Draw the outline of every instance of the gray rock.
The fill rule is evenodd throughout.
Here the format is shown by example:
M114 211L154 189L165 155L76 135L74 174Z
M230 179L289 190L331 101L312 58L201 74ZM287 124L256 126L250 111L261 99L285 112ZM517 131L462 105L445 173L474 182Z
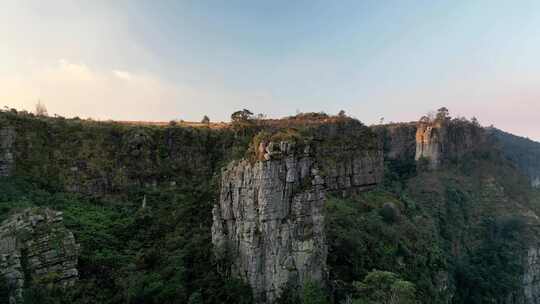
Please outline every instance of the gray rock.
M23 289L25 280L30 280L38 284L53 284L61 287L72 286L78 278L77 262L80 249L72 233L64 227L61 212L56 212L49 209L27 209L22 212L13 215L0 225L0 275L4 276L8 282L10 293L10 303L23 303ZM27 261L22 264L22 260ZM24 270L22 265L26 265Z
M381 181L383 169L382 156L381 152L367 153L360 151L347 154L343 161L330 165L322 165L320 170L315 155L307 154L295 155L293 146L286 142L268 144L266 148L267 154L275 155L279 153L282 157L276 158L270 157L254 163L245 160L230 163L222 173L220 199L213 209L212 239L217 256L231 258L233 275L248 282L254 291L254 296L257 303L272 303L286 287L301 288L307 280L314 280L326 284L327 274L326 260L328 251L324 231L324 222L323 209L327 192L337 192L369 189ZM304 152L317 150L310 148L304 148ZM329 172L325 177L320 172Z
M540 177L535 177L537 178L533 178L531 183L533 188L540 188Z
M11 176L15 162L14 156L12 151L16 133L14 129L10 127L0 128L0 177Z
M531 304L540 303L540 248L531 247L528 250L525 258L523 280L523 287L524 303Z

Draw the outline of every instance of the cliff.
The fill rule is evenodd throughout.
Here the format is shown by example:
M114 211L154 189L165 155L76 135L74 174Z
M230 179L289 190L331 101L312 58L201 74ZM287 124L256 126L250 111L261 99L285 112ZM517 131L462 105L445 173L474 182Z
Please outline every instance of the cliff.
M13 154L12 150L15 137L15 133L13 129L9 127L0 128L0 177L9 176L13 170L14 160Z
M10 295L10 303L24 303L24 288L30 285L36 285L49 288L54 286L63 288L74 285L78 277L77 263L78 259L79 246L75 241L73 233L66 229L63 224L62 213L46 209L29 209L13 215L0 225L0 273L6 280Z
M358 141L344 145L338 141L344 133L357 132L370 134L362 125L338 126L329 125L329 130L319 130L314 131L316 138L308 143L288 141L279 142L262 140L257 146L258 158L253 164L248 159L230 163L222 173L220 198L213 211L212 238L219 254L227 256L232 260L232 271L234 275L247 281L253 289L255 301L259 303L272 303L286 290L298 290L310 281L326 283L328 276L326 262L328 251L324 228L324 218L323 211L327 195L333 193L343 196L371 189L381 182L383 173L382 152L377 149L374 136L372 142ZM345 128L340 132L339 127Z
M417 129L417 123L402 123L400 124L392 124L374 127L375 132L379 135L379 138L382 142L382 146L384 147L385 159L390 160L398 160L413 159L418 150L414 140Z
M424 120L420 121L417 126L416 137L416 148L415 159L419 160L423 158L427 160L431 168L435 169L445 162L458 159L464 155L482 146L485 142L487 138L484 133L484 130L479 126L460 119L447 119Z
M536 188L540 188L540 143L534 141L530 139L518 136L493 128L489 128L488 131L492 136L498 140L500 147L505 154L505 156L517 165L523 173L524 172L530 179L531 185Z
M472 298L507 304L531 304L538 301L540 271L538 266L540 194L532 189L521 168L487 132L476 124L462 119L368 127L351 118L316 113L278 120L247 120L216 128L171 125L147 126L42 117L9 111L0 113L0 215L4 219L16 208L53 208L64 214L52 213L35 227L51 226L60 231L71 231L81 247L76 256L62 251L58 257L67 268L58 268L45 252L35 253L43 258L34 275L27 262L28 245L1 261L12 287L48 278L62 286L62 273L79 274L65 280L74 286L54 295L45 293L41 297L76 303L240 303L301 302L297 298L313 292L315 282L323 288L316 293L335 302L358 300L385 302L370 292L369 278L382 273L413 287L419 303L466 303ZM35 285L24 288L38 294L46 289ZM22 214L22 224L37 216ZM38 231L50 231L41 228L29 234L41 239ZM53 248L43 237L44 250Z
M526 142L493 130L481 128L477 123L464 120L447 118L436 120L423 120L415 124L394 124L374 127L383 142L386 163L388 171L386 184L403 193L433 219L437 219L435 229L442 240L441 248L446 254L448 280L449 302L461 303L479 295L468 286L477 279L468 277L468 273L483 273L482 266L473 266L468 263L477 263L481 265L488 259L492 268L482 280L498 287L481 296L509 304L538 303L540 286L537 252L540 232L537 228L539 223L538 195L527 186L525 175L529 177L534 187L534 167L535 149L530 145L531 141ZM490 256L491 251L498 251L508 262L501 264ZM411 173L411 167L407 165L412 160L417 160L416 173ZM513 288L508 288L508 283L499 283L506 280L516 282ZM424 160L430 170L423 170ZM415 153L411 153L411 146L415 146ZM507 228L509 232L498 232ZM500 238L506 238L503 245ZM492 232L485 232L486 227Z
M208 180L218 168L223 159L230 158L234 148L242 148L241 138L238 139L230 129L193 128L176 126L133 126L110 122L99 122L60 118L34 117L30 114L11 112L0 112L0 176L10 175L36 179L60 190L94 196L101 196L118 193L123 193L137 187L150 187L165 186L182 182L183 176L192 176L200 180Z

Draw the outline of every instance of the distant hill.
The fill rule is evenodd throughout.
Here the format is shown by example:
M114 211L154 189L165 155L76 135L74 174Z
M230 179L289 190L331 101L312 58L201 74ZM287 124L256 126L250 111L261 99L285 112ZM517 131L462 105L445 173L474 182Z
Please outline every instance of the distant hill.
M495 128L488 129L499 141L506 156L511 160L517 164L520 169L530 177L532 185L540 188L540 143L527 138L511 134Z

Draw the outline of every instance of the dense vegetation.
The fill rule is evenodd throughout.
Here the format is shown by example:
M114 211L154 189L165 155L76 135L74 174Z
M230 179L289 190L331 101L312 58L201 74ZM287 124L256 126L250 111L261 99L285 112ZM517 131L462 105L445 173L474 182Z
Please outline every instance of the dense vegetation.
M252 123L250 113L239 111L230 130L193 129L175 126L159 127L129 127L121 125L47 118L35 118L7 112L2 118L17 126L33 145L16 147L26 161L16 168L17 177L0 179L0 221L23 207L47 206L64 212L65 223L74 233L82 248L79 264L80 280L74 288L62 291L27 284L26 302L34 303L252 303L251 288L226 274L226 261L215 260L211 245L211 208L216 199L219 168L232 159L252 155L262 140L288 138L300 142L345 132L349 123L366 132L349 134L353 141L371 134L358 122L340 117L330 117L320 114L302 115L282 121ZM523 247L531 236L524 214L530 211L540 212L540 192L531 190L526 179L505 156L491 145L433 171L411 159L386 160L386 181L375 190L350 198L331 196L326 205L326 229L329 246L328 264L330 275L327 287L310 281L300 293L286 292L279 303L403 303L494 303L519 289ZM314 132L305 126L310 121L340 120L337 128L321 128ZM321 143L322 149L351 143L336 141ZM65 191L61 184L80 188L79 194ZM85 164L74 162L75 156L85 156ZM0 282L0 299L6 292L5 284ZM174 142L182 142L184 146L174 148ZM328 159L318 161L334 161L328 149ZM159 149L159 145L168 145L169 150ZM199 159L196 154L207 155Z
M531 242L531 234L526 225L529 210L539 210L538 192L531 189L525 177L499 151L489 148L476 151L435 171L430 171L419 163L417 167L406 161L387 161L385 183L378 190L369 192L350 199L332 198L327 205L327 229L330 248L329 259L333 295L338 302L351 298L359 303L406 303L411 297L402 295L397 302L389 300L395 292L389 282L385 288L379 287L377 296L359 293L359 290L372 290L366 284L373 276L378 277L382 276L404 281L402 285L422 303L494 303L508 297L520 289L523 270L522 259L526 244Z
M191 185L187 179L182 188L175 191L162 190L131 192L124 201L104 201L87 198L72 194L54 192L36 185L35 181L11 179L0 179L0 188L4 190L0 194L1 216L5 217L8 213L27 206L46 206L63 211L67 227L74 232L83 249L79 262L81 278L75 289L71 289L64 293L38 288L28 291L27 300L31 303L234 303L250 303L250 289L240 282L225 278L218 273L220 261L215 261L211 252L210 232L212 197L211 185ZM141 208L141 202L146 197L146 208Z
M537 187L540 187L540 143L534 141L530 139L514 135L495 128L490 128L490 132L497 138L507 158L513 162L535 182Z

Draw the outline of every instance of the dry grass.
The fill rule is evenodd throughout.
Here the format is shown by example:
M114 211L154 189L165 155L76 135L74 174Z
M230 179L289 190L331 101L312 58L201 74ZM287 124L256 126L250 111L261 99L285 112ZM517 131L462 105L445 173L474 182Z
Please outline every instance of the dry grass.
M205 127L212 129L221 129L229 127L230 123L223 122L213 123L208 123L210 124L198 122L178 121L174 121L174 123L161 121L110 121L110 122L124 125L137 126L151 126L166 127L172 124L179 126L186 127L202 128Z
M299 118L289 117L278 119L256 119L252 121L255 125L266 127L287 128L302 126L317 125L333 123L344 120L349 118L333 116L330 116L325 118ZM208 124L199 122L181 121L174 121L174 124L178 126L189 127L208 127L212 129L221 129L230 127L232 123L226 122L212 122ZM124 125L139 126L161 126L165 127L171 125L171 122L157 121L108 121L110 122Z

